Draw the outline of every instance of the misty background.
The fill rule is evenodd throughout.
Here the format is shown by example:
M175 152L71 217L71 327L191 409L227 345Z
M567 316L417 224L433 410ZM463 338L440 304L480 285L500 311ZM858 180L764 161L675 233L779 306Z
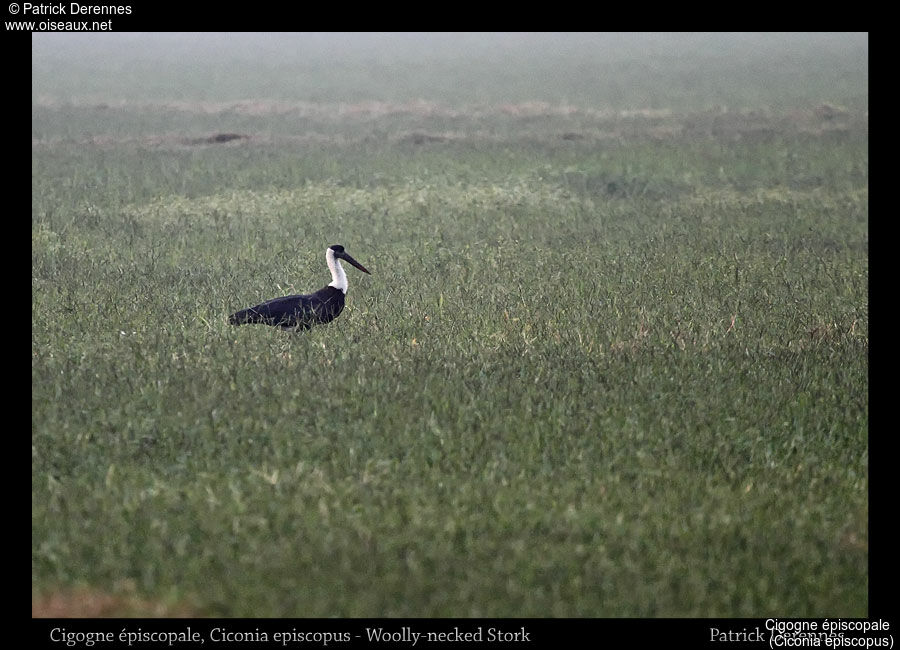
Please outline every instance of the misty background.
M232 101L254 98L319 102L399 101L422 100L462 106L483 103L536 101L611 109L702 109L725 106L785 109L808 103L811 95L858 110L867 110L868 78L868 34L851 33L351 33L235 33L95 34L37 33L32 37L33 97L34 103L136 102L162 100L205 100Z

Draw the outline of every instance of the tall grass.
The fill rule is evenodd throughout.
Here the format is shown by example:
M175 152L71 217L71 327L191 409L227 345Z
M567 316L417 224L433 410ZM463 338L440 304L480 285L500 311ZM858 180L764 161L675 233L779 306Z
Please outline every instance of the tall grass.
M836 117L814 113L828 97L808 91L808 107L793 115L767 112L761 126L746 114L675 113L664 118L609 118L602 114L531 116L511 113L322 118L190 112L177 130L162 130L168 108L35 105L32 167L32 588L35 595L79 585L190 605L198 613L229 616L861 616L867 613L868 177L866 118L850 107ZM338 242L374 273L368 277L349 269L348 307L334 323L299 335L261 327L229 327L226 314L266 298L316 289L328 282L323 249ZM253 138L229 145L196 145L185 139L239 127Z

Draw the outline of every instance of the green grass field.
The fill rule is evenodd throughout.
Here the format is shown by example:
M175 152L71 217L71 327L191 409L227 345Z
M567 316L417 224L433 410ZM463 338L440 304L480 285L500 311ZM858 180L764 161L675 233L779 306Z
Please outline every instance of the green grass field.
M287 617L478 616L600 617L865 616L868 610L868 54L866 37L737 38L617 36L466 38L460 55L446 34L430 50L398 37L343 49L310 37L278 36L270 48L202 41L190 58L167 38L138 47L128 39L34 35L32 124L32 598L36 616L66 594L100 594L111 603L103 614ZM299 334L226 324L228 313L280 295L313 291L329 282L323 251L338 242L373 274L349 269L348 307L332 324ZM218 132L249 136L223 145L207 141Z

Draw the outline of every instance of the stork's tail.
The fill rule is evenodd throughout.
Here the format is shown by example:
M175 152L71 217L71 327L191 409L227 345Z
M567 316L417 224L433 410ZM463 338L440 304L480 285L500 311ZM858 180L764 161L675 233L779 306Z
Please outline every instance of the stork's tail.
M245 309L232 314L229 316L228 321L230 325L241 325L253 322L252 318L252 314L249 309Z

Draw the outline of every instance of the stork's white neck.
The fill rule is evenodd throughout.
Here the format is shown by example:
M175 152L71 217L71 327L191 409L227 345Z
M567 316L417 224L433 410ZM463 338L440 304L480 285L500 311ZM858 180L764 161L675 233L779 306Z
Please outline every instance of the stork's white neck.
M326 252L326 261L332 276L332 282L327 285L341 290L345 294L347 293L348 283L346 275L339 260L335 258L333 249L328 248Z

